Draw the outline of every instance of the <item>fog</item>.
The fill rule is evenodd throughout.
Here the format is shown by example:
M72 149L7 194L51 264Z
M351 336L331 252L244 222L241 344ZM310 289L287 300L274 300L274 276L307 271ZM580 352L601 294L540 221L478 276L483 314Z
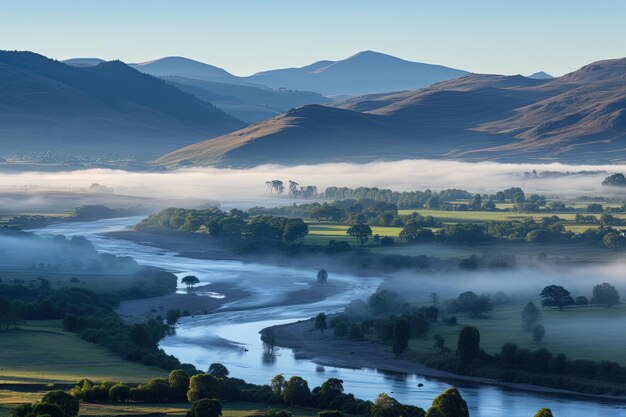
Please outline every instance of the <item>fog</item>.
M472 192L490 193L513 186L519 186L527 192L565 196L626 194L618 189L601 187L600 183L609 173L626 172L626 165L568 165L559 163L541 164L515 164L491 162L476 163L436 160L406 160L393 162L376 162L364 164L335 163L293 166L265 165L247 169L219 168L191 168L162 172L130 172L119 170L95 169L61 172L0 173L0 190L36 193L42 190L85 191L92 182L115 188L115 193L149 198L192 199L218 200L223 203L238 204L244 206L262 203L270 195L263 182L270 179L294 180L303 185L316 185L320 191L329 186L368 187L390 188L399 191L454 188L462 188ZM583 171L600 171L595 173L561 176L541 176L545 172L574 173ZM534 169L539 176L528 176Z
M443 299L454 298L459 294L466 291L472 291L478 294L493 293L500 291L515 299L531 300L539 298L539 293L545 286L554 284L563 286L571 292L573 297L582 295L590 297L594 285L604 282L609 282L617 288L622 295L626 295L626 276L624 272L626 268L626 261L618 261L606 264L600 264L568 266L550 264L502 270L481 270L473 272L462 271L435 273L400 273L393 276L383 284L383 288L394 290L410 300L427 302L430 292L438 292Z

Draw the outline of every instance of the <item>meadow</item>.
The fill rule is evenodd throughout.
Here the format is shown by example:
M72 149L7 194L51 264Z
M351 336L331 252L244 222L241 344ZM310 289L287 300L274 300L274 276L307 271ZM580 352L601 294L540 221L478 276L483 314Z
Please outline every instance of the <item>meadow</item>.
M60 384L75 383L84 378L101 381L108 380L131 382L142 382L150 378L166 376L166 372L161 369L126 361L105 349L81 339L78 334L64 331L60 321L29 321L3 333L0 339L0 383L17 383Z
M561 352L574 359L604 360L615 361L626 366L626 334L622 331L626 323L626 305L622 304L610 308L591 306L569 308L562 311L555 309L542 309L542 318L540 322L546 329L545 339L539 343L533 341L531 335L523 330L521 324L521 311L526 303L512 303L495 306L493 312L483 318L458 317L459 324L455 326L436 322L424 337L411 339L409 345L410 350L421 353L436 353L434 335L439 334L444 338L446 347L455 350L459 331L463 326L470 325L479 328L481 339L481 348L491 354L499 352L503 344L508 342L517 344L519 348L534 350L545 348L554 354Z

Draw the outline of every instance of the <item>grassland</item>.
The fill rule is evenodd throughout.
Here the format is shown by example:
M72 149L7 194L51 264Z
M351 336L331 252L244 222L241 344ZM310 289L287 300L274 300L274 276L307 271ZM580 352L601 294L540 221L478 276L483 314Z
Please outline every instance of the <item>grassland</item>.
M81 403L80 410L80 416L111 416L163 414L178 416L184 416L189 409L189 405L181 403L167 404L111 404ZM0 417L9 416L14 408L18 405L37 401L44 395L45 391L28 392L8 390L0 391ZM223 402L223 417L261 416L271 409L270 405L244 402ZM317 416L319 410L293 407L279 406L278 409L288 409L294 417L312 417Z
M346 241L353 245L358 245L359 241L355 238L350 236L346 233L350 226L332 223L308 223L309 233L303 243L321 245L327 245L330 240L342 241ZM382 237L385 236L398 237L402 228L400 227L371 226L373 235L377 234Z
M528 218L532 218L536 220L540 220L546 217L556 216L567 221L573 222L575 218L576 214L593 215L598 217L602 214L594 213L529 213L506 211L458 211L436 210L399 210L399 215L409 215L416 212L424 216L431 216L442 222L447 223L477 222L522 220ZM620 213L611 215L626 221L626 214Z
M481 348L490 353L499 352L503 344L509 342L516 343L518 347L533 350L546 347L552 354L562 352L574 359L606 360L616 361L626 366L626 334L623 330L626 325L626 305L615 306L611 308L597 307L584 307L567 309L563 311L555 310L542 310L543 316L541 323L546 329L545 339L540 343L534 342L529 333L524 332L521 326L521 311L525 303L514 303L496 306L493 313L488 318L473 318L459 317L459 325L453 326L438 323L434 325L425 337L411 339L409 347L414 352L435 352L433 335L440 334L445 340L445 345L451 349L455 350L459 332L463 325L475 325L481 332Z
M4 332L0 335L0 383L74 383L84 378L96 380L110 380L130 382L141 382L150 378L164 376L165 371L124 360L97 345L82 340L77 334L63 331L61 321L34 321L19 325L17 329Z

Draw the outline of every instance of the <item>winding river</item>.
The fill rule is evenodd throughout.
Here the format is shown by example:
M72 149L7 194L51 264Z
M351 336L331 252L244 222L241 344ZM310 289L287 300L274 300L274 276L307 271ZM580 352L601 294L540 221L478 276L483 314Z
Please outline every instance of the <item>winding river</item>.
M273 376L279 373L303 376L312 388L330 377L342 378L346 390L358 397L373 400L378 393L386 392L402 402L427 408L434 397L452 385L460 389L469 406L472 417L531 417L540 407L550 407L556 417L582 416L587 417L617 417L626 415L626 403L615 401L521 391L498 386L427 378L417 375L380 372L374 369L352 369L321 366L308 360L295 358L291 350L281 348L272 356L263 349L258 332L268 326L309 318L321 311L330 312L336 311L352 299L365 297L375 290L381 280L377 278L345 274L333 274L331 278L348 284L346 291L313 303L274 307L258 307L306 286L317 271L234 261L192 259L153 247L105 236L105 232L122 230L137 223L140 218L130 217L89 222L57 224L35 231L40 234L82 235L89 239L99 251L131 257L142 264L160 267L171 271L180 276L191 274L198 276L202 283L225 282L237 283L253 295L244 299L226 304L227 308L209 315L186 318L180 323L174 336L168 337L161 342L161 348L185 362L192 363L201 369L207 369L210 363L221 362L227 366L232 376L242 378L253 383L268 383ZM220 294L211 293L206 296L221 297Z

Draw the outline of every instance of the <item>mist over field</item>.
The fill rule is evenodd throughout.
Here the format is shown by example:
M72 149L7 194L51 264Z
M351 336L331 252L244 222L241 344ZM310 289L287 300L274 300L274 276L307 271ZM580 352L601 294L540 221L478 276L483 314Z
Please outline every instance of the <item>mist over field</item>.
M462 188L472 192L491 193L513 186L521 187L528 193L568 196L620 193L620 189L609 189L601 186L601 182L609 173L626 172L626 165L568 165L559 163L541 164L514 164L490 162L473 163L453 161L429 160L406 160L393 162L376 162L364 164L334 163L295 166L265 165L247 169L213 168L189 168L163 172L130 172L119 170L96 169L62 172L48 172L0 173L0 189L4 191L35 191L40 190L76 191L85 190L90 184L95 183L114 188L116 193L142 197L180 199L211 199L229 203L239 202L243 205L262 203L262 199L270 195L263 182L271 179L294 180L303 185L315 185L321 191L330 186L389 188L396 191L456 188Z
M472 291L478 294L502 292L513 299L530 300L538 299L540 291L547 285L561 285L571 291L573 296L590 296L593 286L602 282L609 282L616 286L620 292L626 293L626 277L623 272L626 267L626 262L620 261L610 263L571 267L567 265L552 265L529 267L523 267L512 269L469 272L465 271L414 275L416 274L400 273L394 275L394 279L386 282L383 287L400 293L412 300L427 302L429 292L439 292L443 299L454 298L459 294L466 291Z

